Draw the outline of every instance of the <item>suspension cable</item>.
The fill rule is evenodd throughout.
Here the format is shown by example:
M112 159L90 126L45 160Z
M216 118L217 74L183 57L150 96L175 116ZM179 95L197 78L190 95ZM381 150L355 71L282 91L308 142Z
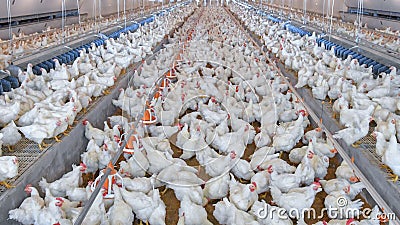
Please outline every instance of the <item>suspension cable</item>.
M65 43L65 28L64 30L65 24L65 15L66 17L65 12L66 14L65 7L65 0L62 0L61 3L62 3L61 5L62 11L61 15L62 15L61 19L62 35L62 43Z
M330 19L329 34L329 39L330 39L332 31L333 19L334 8L335 0L332 0L331 11Z
M77 4L78 18L78 22L80 26L81 24L81 17L80 13L79 0L76 0Z
M360 34L362 25L363 9L363 0L358 0L357 16L357 20L356 35L355 34L356 39L356 43L358 43L360 40Z
M127 22L126 13L126 0L124 0L123 3L123 9L124 23L124 29L126 29Z
M97 11L96 6L97 8L96 4L96 0L93 0L92 15L93 15L94 23L94 27L97 31L96 16L96 9Z
M324 33L325 29L325 8L326 0L323 0L323 4L322 17L322 24L321 28Z
M306 19L307 5L307 0L303 0L303 9L304 13L303 18L303 24L306 24Z
M120 0L117 0L117 9L118 21L120 21Z
M12 27L11 8L11 0L7 0L7 17L9 28L9 54L11 54L11 60L12 60L14 52L13 45Z

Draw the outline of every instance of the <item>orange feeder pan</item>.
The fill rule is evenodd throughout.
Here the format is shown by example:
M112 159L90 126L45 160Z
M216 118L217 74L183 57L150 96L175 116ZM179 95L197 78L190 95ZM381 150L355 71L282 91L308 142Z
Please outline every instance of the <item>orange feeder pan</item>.
M144 115L142 119L143 124L148 125L150 125L156 123L157 119L157 118L154 114L154 110L150 108L145 110Z

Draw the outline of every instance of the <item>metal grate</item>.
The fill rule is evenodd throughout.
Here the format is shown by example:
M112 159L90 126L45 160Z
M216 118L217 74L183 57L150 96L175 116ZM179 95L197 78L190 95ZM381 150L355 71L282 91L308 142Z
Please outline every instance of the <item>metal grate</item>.
M19 168L18 175L12 179L6 181L15 186L15 181L32 165L33 165L40 156L46 151L54 145L57 142L53 139L45 139L45 143L49 145L41 151L39 148L38 144L24 137L13 147L14 152L10 152L6 146L2 147L3 156L17 156L19 163ZM92 108L96 106L99 101L101 101L104 95L99 97L90 104L87 109L88 113ZM83 118L86 114L82 111L76 116L75 120L79 120ZM0 186L0 196L7 190L4 186ZM62 134L57 137L61 136L60 140L65 136ZM122 74L116 83L118 83L122 76ZM112 89L116 86L113 86L109 89ZM135 63L134 66L138 66Z
M8 180L9 183L14 184L17 179L39 158L42 153L43 152L47 150L54 142L54 139L52 142L48 147L42 151L41 151L36 143L27 139L28 138L22 138L13 148L14 152L9 152L7 147L3 146L2 148L3 154L3 156L15 156L18 158L19 164L19 168L18 175L12 179ZM4 186L0 186L0 196L7 190Z
M376 141L371 135L375 128L370 126L368 134L360 140L361 144L360 143L360 147L367 151L363 151L363 154L368 155L371 160L372 160L371 163L376 165L380 167L382 171L384 171L388 175L393 173L390 169L386 167L381 167L385 165L382 161L382 157L377 154L376 151ZM333 101L332 104L324 104L324 113L326 113L330 115L333 115L333 108L332 110ZM400 186L400 180L395 183ZM337 116L336 120L338 123L340 122L338 117Z

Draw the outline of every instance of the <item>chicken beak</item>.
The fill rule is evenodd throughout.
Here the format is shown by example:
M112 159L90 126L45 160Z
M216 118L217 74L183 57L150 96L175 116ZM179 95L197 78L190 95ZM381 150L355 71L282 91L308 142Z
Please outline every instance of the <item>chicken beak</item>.
M79 165L82 167L80 171L83 172L85 172L87 168L86 164L82 163Z
M348 186L347 186L344 191L345 191L346 194L349 194L350 192L350 188L352 187Z
M349 180L354 183L359 181L359 180L356 176L352 176L352 178L351 176Z

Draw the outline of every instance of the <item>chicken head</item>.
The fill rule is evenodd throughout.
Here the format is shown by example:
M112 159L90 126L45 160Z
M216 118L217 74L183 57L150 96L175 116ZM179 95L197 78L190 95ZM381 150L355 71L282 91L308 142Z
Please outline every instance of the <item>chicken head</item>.
M320 187L322 187L320 183L318 182L313 182L311 185L313 189L314 190L318 192L322 190L322 188Z
M251 192L253 192L257 190L257 186L256 182L251 182L251 184L249 184L249 188Z
M56 206L61 207L62 207L62 206L64 202L64 200L62 198L58 197L56 199L57 201L55 203Z
M27 185L24 190L29 196L32 191L31 187L32 189L32 185L31 184L27 184Z
M85 118L82 122L82 123L85 127L88 123L88 120L86 119Z
M81 164L80 162L80 166L81 168L80 170L83 174L85 172L87 168L86 164L82 162Z

